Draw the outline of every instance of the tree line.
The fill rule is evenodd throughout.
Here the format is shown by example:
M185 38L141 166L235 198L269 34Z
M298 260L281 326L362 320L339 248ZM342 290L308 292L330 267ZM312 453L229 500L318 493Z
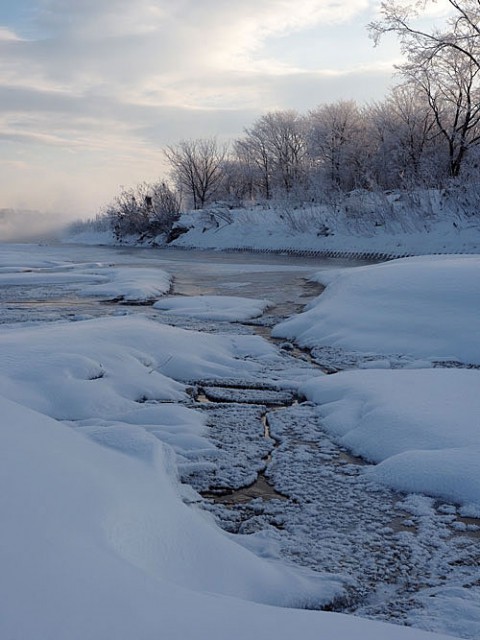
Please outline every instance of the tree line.
M450 12L442 27L425 31L416 26L423 11L432 0L388 0L381 3L380 18L369 25L370 34L377 45L385 33L392 32L399 38L405 62L396 68L400 80L383 101L361 106L350 99L323 104L305 114L292 110L279 110L262 115L237 138L228 143L219 142L215 137L181 141L163 150L170 169L171 184L141 185L132 191L123 191L107 211L119 235L137 231L135 224L160 232L170 229L182 208L202 209L213 201L222 201L234 206L282 199L296 202L325 203L354 190L442 189L448 185L478 182L480 139L480 3L476 0L442 0Z

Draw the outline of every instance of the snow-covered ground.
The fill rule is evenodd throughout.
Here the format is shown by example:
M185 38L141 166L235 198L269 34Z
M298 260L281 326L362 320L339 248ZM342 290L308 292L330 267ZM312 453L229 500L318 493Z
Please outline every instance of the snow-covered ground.
M55 420L2 398L1 466L1 601L0 629L2 638L101 638L166 638L245 637L259 625L254 604L249 608L245 601L287 606L318 606L340 591L341 580L291 568L258 557L233 541L200 513L182 504L171 454L153 435L147 437L144 429L111 425L103 447ZM294 613L292 617L312 639L318 618ZM230 627L238 609L247 612L240 626ZM278 624L277 616L288 619L288 615L271 611L272 625ZM182 430L182 415L176 415L178 431ZM260 620L264 621L267 613L258 607ZM280 637L289 638L283 630Z
M357 454L379 464L371 474L397 489L408 492L422 492L466 505L480 516L480 468L477 461L480 453L480 404L477 397L480 384L480 368L466 370L460 367L480 365L480 258L476 256L446 257L428 256L402 259L378 265L320 273L315 277L326 285L324 293L311 303L308 310L276 326L272 335L296 340L303 346L315 348L319 358L323 347L335 347L369 355L368 371L356 370L307 383L303 388L306 397L317 403L325 425L342 443ZM399 366L399 355L405 358L402 370L389 370L392 365ZM457 365L448 369L431 367L435 364Z
M96 296L106 299L120 299L130 302L142 303L155 300L169 291L171 283L169 275L163 271L146 267L120 266L114 267L107 263L73 262L60 259L55 255L50 259L40 259L41 252L32 252L30 245L10 245L8 251L3 251L0 269L0 286L51 287L58 285L67 285L77 293L86 297Z
M460 293L451 300L468 319L477 317L476 277L479 264L472 257L450 261L417 260L411 300L405 292L413 275L397 262L385 276L381 266L322 276L328 291L306 314L290 321L320 336L324 319L314 313L342 280L373 274L359 284L370 303L365 332L373 317L397 313L378 306L376 268L388 287L402 291L401 308L409 309L402 321L413 348L403 350L392 340L398 325L382 333L372 369L323 376L311 366L301 369L262 338L237 330L220 333L174 327L136 307L102 307L103 317L75 315L68 321L6 323L0 326L0 457L0 541L0 636L7 638L98 638L239 639L269 635L278 639L331 637L408 639L441 638L421 631L342 615L283 607L317 608L342 598L352 581L345 572L317 572L280 561L272 536L240 536L224 533L205 512L196 508L198 494L178 481L180 476L213 470L219 449L207 430L208 412L200 412L191 401L190 384L200 380L240 382L262 376L272 388L302 388L313 404L292 408L291 421L272 420L273 436L283 443L291 426L298 423L283 461L295 462L305 475L320 468L307 454L309 443L298 445L301 430L309 423L313 439L316 424L378 464L365 468L365 483L388 482L407 491L427 491L465 504L471 516L480 502L472 453L480 445L471 421L478 423L478 401L473 398L478 371L430 369L430 359L477 362L478 335L472 331L461 338L454 334L454 315L446 316L437 351L429 342L422 351L417 325L408 325L420 300L431 299L423 312L426 327L429 307L433 323L441 309L439 290ZM145 303L165 293L171 285L167 267L68 261L68 248L0 246L0 278L4 297L21 300L21 290L75 294L77 299L105 297ZM417 625L473 638L480 619L477 604L467 601L464 581L429 594L424 591L426 619L417 608ZM254 316L265 308L265 301L245 299L232 309L230 300L214 299L206 319L227 308L230 321ZM347 320L337 329L350 339L349 348L362 350L361 325L349 328ZM414 368L385 372L386 357L407 353ZM282 468L274 454L279 484L288 480L293 464ZM330 313L341 310L350 291L341 289ZM194 300L188 314L204 318L203 301ZM249 447L254 411L252 407L246 421L245 447ZM293 339L297 335L288 322L275 329ZM432 623L432 605L438 608L438 626ZM458 331L471 330L468 321ZM263 457L265 446L254 453Z

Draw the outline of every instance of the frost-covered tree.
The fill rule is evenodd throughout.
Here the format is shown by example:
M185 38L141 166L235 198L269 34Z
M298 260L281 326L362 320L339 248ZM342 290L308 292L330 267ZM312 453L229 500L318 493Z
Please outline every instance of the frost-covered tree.
M170 165L173 179L183 199L190 201L194 209L201 209L210 201L214 199L222 184L223 176L222 167L227 154L227 146L218 143L215 137L210 138L191 140L184 140L175 145L171 145L164 150L165 155Z
M368 171L369 140L365 133L366 129L363 114L354 101L340 101L322 105L309 113L307 121L307 129L308 153L312 170L327 188L350 190L366 182Z
M377 45L383 35L390 32L396 34L399 39L403 53L409 58L421 52L425 60L433 60L446 50L455 51L459 55L469 59L474 67L480 67L480 0L440 0L440 4L449 10L449 15L442 28L436 27L429 30L420 27L417 18L421 17L428 5L437 2L437 0L383 0L380 6L380 18L370 23L369 28L371 36Z
M261 125L267 134L267 141L273 163L275 185L288 194L301 182L304 176L304 162L306 151L306 147L303 118L294 110L269 112L261 118Z
M451 177L458 177L464 160L469 150L480 143L480 68L475 65L470 58L463 55L454 49L447 48L438 53L434 60L426 60L412 57L407 64L402 66L402 74L423 91L433 114L437 128L447 147L448 155L448 170Z
M245 167L246 174L252 176L253 180L254 191L262 198L269 200L272 196L273 168L273 158L269 148L268 139L266 132L262 126L257 122L250 128L246 128L244 137L235 141L234 146L235 152L239 162Z
M432 112L439 134L443 138L448 154L448 170L451 177L458 177L463 163L470 149L479 144L480 96L479 90L480 64L480 2L476 0L444 0L444 5L452 11L442 28L436 27L429 31L418 28L415 20L427 6L430 0L418 0L412 3L401 0L389 0L381 3L381 19L369 25L376 42L385 32L394 32L398 37L407 62L397 67L407 81L422 91Z
M438 180L440 175L438 167L434 170L435 162L438 166L440 150L438 143L438 132L433 114L423 93L416 87L410 84L402 84L393 89L384 101L371 105L368 109L369 132L375 148L375 153L372 159L372 169L377 184L387 189L403 187L409 188L415 185L427 184L434 179Z
M180 202L178 196L165 181L161 181L150 186L150 191L144 200L147 207L148 223L149 231L154 234L169 233L180 215Z
M258 171L251 159L239 149L238 152L234 143L234 154L229 158L225 160L222 166L223 177L222 188L219 194L220 199L225 202L236 206L240 206L247 202L252 203L258 198L259 192L257 187L258 181Z
M260 117L250 128L246 128L244 137L236 141L235 146L238 155L249 162L256 168L257 182L258 187L265 199L270 199L275 191L285 194L291 193L305 178L305 168L306 146L304 131L304 120L295 110L270 112Z

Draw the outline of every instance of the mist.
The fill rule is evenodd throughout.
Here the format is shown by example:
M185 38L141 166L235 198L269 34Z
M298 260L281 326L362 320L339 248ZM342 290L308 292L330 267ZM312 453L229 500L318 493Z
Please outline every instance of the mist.
M60 239L72 221L57 213L32 210L0 209L0 242L17 242L50 241Z

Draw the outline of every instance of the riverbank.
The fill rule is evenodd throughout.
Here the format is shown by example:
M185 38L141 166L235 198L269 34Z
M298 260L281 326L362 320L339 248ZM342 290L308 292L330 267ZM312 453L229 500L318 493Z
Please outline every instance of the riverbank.
M182 215L169 239L164 236L149 237L131 236L123 238L120 244L134 246L150 246L260 252L270 252L327 257L386 259L425 254L463 254L480 252L480 218L474 212L470 215L461 214L451 208L439 208L432 212L414 213L400 200L387 216L365 206L354 214L344 209L334 212L324 206L308 206L290 210L284 206L241 208L233 209L215 204L202 211L189 212ZM63 236L66 242L85 244L118 244L110 230L87 223L76 227Z

